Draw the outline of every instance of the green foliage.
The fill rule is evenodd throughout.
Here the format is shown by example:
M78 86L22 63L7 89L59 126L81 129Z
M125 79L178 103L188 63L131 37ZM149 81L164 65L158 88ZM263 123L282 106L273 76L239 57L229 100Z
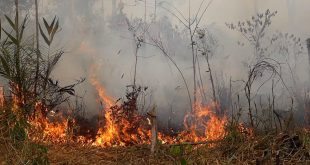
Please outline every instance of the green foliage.
M243 134L242 134L238 128L238 126L234 124L232 124L226 127L227 135L225 136L225 140L231 143L237 143L242 142L245 138Z
M163 145L163 141L161 140L157 140L157 144L159 145Z
M39 25L40 32L45 42L48 46L50 46L57 31L59 27L59 20L55 18L57 17L55 16L52 22L50 23L52 24L48 24L45 18L43 18L43 21L48 34L48 35L45 34L41 27L41 25ZM56 25L55 23L56 20Z
M5 14L5 19L8 24L8 28L3 30L0 19L0 76L4 77L9 83L10 89L14 98L14 103L9 101L4 108L0 110L0 144L5 146L7 162L9 164L48 164L47 147L30 142L28 138L28 130L31 128L27 121L34 113L34 109L35 103L39 101L43 103L46 108L50 110L68 99L68 97L75 94L74 87L85 80L83 79L73 84L61 87L57 81L53 80L50 76L54 68L61 58L64 52L62 50L50 51L50 47L56 34L59 29L59 21L55 16L50 24L43 17L44 28L39 26L40 33L45 42L48 46L48 51L44 52L44 47L40 48L36 48L25 36L25 30L28 18L27 15L19 24L18 19L18 15L13 19ZM46 116L45 108L41 113ZM2 31L5 37L1 36ZM18 154L18 160L15 158ZM38 53L40 58L38 59Z
M12 28L16 31L17 31L17 26L16 26L14 22L13 24L13 22L6 14L5 17L8 22Z
M28 153L32 153L31 160L29 161L33 162L30 164L37 165L45 165L49 164L48 157L47 155L48 151L47 147L43 146L44 145L34 144L30 144L29 148L30 152Z
M7 15L5 17L10 26L10 30L1 29L6 34L7 38L0 43L0 75L5 78L9 81L12 93L22 102L30 105L32 101L30 98L28 102L26 102L25 97L32 98L28 96L31 95L32 82L31 79L31 74L33 71L34 59L31 55L34 53L34 49L30 43L23 43L22 40L24 35L24 31L28 16L23 19L20 29L17 21L16 20L16 16L14 22ZM12 30L12 33L7 32Z
M26 140L27 136L26 130L27 126L27 122L26 124L25 120L20 120L22 121L16 121L14 126L12 130L11 137L13 140L24 141Z
M192 145L175 145L177 146L173 146L171 147L169 152L171 152L169 153L176 157L179 157L180 163L182 165L186 165L187 163L186 159L184 158L184 154L186 150L190 150L192 149Z
M249 20L244 21L240 21L236 24L230 23L226 23L226 24L229 29L237 31L242 34L242 35L246 40L248 43L254 47L254 55L256 58L256 60L261 60L261 59L266 57L266 54L268 54L268 46L270 46L265 44L269 42L269 40L266 34L268 30L270 27L272 19L277 13L277 11L272 12L268 9L263 13L258 13ZM244 44L240 42L238 42L238 44L243 46Z
M20 110L24 110L20 114L28 116L34 112L33 107L39 99L50 110L51 110L58 105L68 100L69 96L75 95L74 87L84 81L84 79L82 79L73 84L62 87L59 85L58 81L53 80L50 76L57 63L58 63L64 53L62 50L53 51L50 55L50 47L59 28L59 20L55 17L49 25L44 17L43 20L45 29L40 28L41 35L48 47L48 51L41 50L34 47L35 46L26 40L24 31L28 16L24 18L20 27L15 16L15 21L7 16L4 16L9 25L9 30L1 29L6 35L6 39L0 41L0 75L8 80L11 91L17 98L19 102ZM40 59L37 59L37 54L39 54Z
M170 153L175 156L179 156L183 153L182 152L181 146L172 146L170 149Z
M0 41L2 36L2 30L1 32L2 27L1 20L0 18Z
M187 160L186 162L185 158L181 158L181 165L187 165Z
M45 146L31 142L30 142L28 138L27 131L30 127L26 120L17 116L12 110L13 109L12 104L8 103L6 106L0 109L0 145L2 146L1 151L5 153L5 164L23 164L44 165L49 164L47 154L48 150Z

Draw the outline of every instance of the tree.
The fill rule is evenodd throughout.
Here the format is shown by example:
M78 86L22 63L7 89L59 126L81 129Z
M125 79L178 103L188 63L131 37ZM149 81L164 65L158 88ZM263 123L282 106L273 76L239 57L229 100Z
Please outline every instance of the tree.
M274 83L276 78L277 78L276 82L281 82L284 88L289 92L289 91L283 79L281 73L282 65L278 60L274 60L272 56L275 52L273 47L276 40L274 36L270 38L268 34L272 19L277 13L277 11L272 12L268 9L263 13L258 13L249 20L244 21L240 22L240 20L236 25L232 23L230 24L226 23L229 29L238 31L244 38L253 48L253 54L250 55L250 61L245 64L248 70L247 78L243 81L244 83L244 90L248 106L248 114L251 126L253 127L256 126L258 116L255 117L253 112L252 105L252 101L253 99L264 84L265 84L272 79L272 84L271 88L272 94L272 103L270 110L272 114L279 115L275 112L274 101L275 98L274 93ZM259 86L255 89L256 93L253 94L254 89L254 84L258 79L262 79L264 81L256 86ZM273 115L270 116L270 121L274 120L273 119ZM254 122L256 117L256 123Z
M173 16L178 19L188 32L188 37L190 41L191 51L192 60L193 74L193 102L196 103L197 99L197 57L196 50L198 49L197 46L197 41L195 40L195 36L196 36L199 29L200 24L212 1L213 0L211 0L207 3L206 4L206 0L202 0L200 4L200 6L196 13L192 17L191 8L191 0L188 1L189 5L188 15L187 19L184 14L183 14L176 8L169 3L167 2L162 2L160 5L161 9L162 8ZM174 9L172 10L169 9L163 5L165 3L172 7ZM191 107L192 114L195 108ZM191 103L191 98L190 101Z

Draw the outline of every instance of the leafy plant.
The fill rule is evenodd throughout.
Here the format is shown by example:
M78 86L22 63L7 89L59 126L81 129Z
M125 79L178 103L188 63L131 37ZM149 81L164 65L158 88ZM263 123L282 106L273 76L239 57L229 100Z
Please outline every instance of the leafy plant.
M230 23L225 23L229 29L238 31L244 38L253 48L253 55L249 57L250 61L245 61L245 65L248 71L246 80L244 80L244 91L248 106L248 114L251 126L256 128L258 125L257 107L255 101L254 103L256 112L256 116L254 113L253 104L253 100L260 88L269 81L272 80L272 82L276 79L277 82L281 82L285 89L289 90L288 89L282 77L281 72L282 67L281 63L276 60L274 60L271 56L274 51L271 46L274 41L276 40L274 36L270 39L267 34L269 29L271 25L272 19L277 13L277 11L272 12L268 9L263 13L258 13L249 20L244 21L240 21L236 24ZM273 90L274 88L274 83L272 83L271 90L272 92L272 97L270 107L271 114L279 115L275 112L274 101L275 99ZM253 93L254 89L254 84L259 80L263 80L263 83L256 85L259 86L255 89L256 93ZM273 115L270 115L270 120L273 121ZM238 45L244 45L239 40Z
M55 36L59 29L59 21L55 16L50 24L43 17L43 21L45 29L39 26L40 33L45 43L49 46L46 52L43 47L39 47L35 48L34 46L25 35L25 30L28 19L27 15L20 24L19 17L18 0L15 0L16 9L14 20L5 14L6 21L9 25L7 29L2 28L0 20L0 76L4 77L8 82L12 95L12 101L9 100L0 111L0 137L2 137L0 143L4 145L7 152L6 156L9 164L17 163L18 164L48 164L47 149L45 146L33 143L28 138L28 132L31 127L28 122L29 118L35 117L36 111L36 102L44 103L41 112L44 116L56 106L68 100L69 96L75 95L74 87L84 81L85 79L78 80L77 82L66 86L60 86L58 81L52 79L50 75L64 53L61 49L51 53L50 47L54 40ZM16 155L20 156L18 160L14 160ZM5 36L1 35L2 31Z
M235 30L241 33L248 43L254 47L254 60L258 61L266 57L265 54L267 51L266 45L264 45L265 42L267 38L266 37L266 33L268 32L268 28L270 27L272 19L277 13L277 11L272 12L268 9L263 13L257 13L256 15L251 17L251 20L241 21L240 21L236 24L230 23L226 23L227 27L232 30ZM241 44L241 41L237 43Z
M47 154L47 150L46 146L38 144L31 142L28 138L28 132L27 130L30 126L25 119L19 119L12 110L12 104L8 104L0 109L0 145L2 146L1 150L5 152L5 163L10 164L28 164L26 163L35 164L49 164Z
M174 155L175 156L180 156L182 154L182 150L181 146L172 146L170 149L170 153Z
M40 32L45 42L48 46L50 46L59 27L59 21L56 17L56 15L53 20L49 25L44 17L43 20L45 27L47 31L47 33L46 35L42 29L40 23L39 26Z

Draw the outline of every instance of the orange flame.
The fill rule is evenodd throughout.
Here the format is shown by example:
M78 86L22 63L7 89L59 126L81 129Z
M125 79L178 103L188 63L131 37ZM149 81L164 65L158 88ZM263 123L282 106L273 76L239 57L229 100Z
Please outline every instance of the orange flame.
M137 126L139 127L136 132L132 133L130 132L131 128L131 123L127 120L123 118L119 119L113 118L112 111L110 108L114 105L111 97L106 94L105 90L96 79L92 78L91 81L92 85L97 89L99 95L105 106L104 112L105 112L104 119L105 117L105 126L99 129L97 137L94 145L104 146L108 146L119 145L123 146L127 144L148 143L150 139L151 135L149 128L145 128L141 126ZM167 136L159 132L159 139L165 143L172 143L178 141L183 142L188 141L195 142L211 140L211 141L220 140L224 138L226 134L225 127L227 123L227 119L226 116L222 117L219 117L211 110L215 108L211 106L202 106L201 104L195 103L194 107L194 115L192 116L195 122L188 124L186 121L190 118L190 114L185 117L185 128L186 126L187 130L182 132L177 139ZM118 120L117 123L113 120Z
M102 100L104 103L105 107L104 112L105 112L104 116L106 121L105 122L105 126L104 128L100 128L97 134L99 134L98 135L94 144L97 145L105 145L110 146L112 145L114 140L119 136L116 130L117 129L114 124L113 121L112 117L112 113L110 109L113 105L113 103L112 98L107 95L105 90L96 79L92 78L91 80L91 84L96 88L99 96Z
M209 106L203 106L197 102L194 105L194 110L193 114L189 114L185 116L184 121L185 128L186 130L181 133L182 137L181 142L188 141L196 142L203 141L213 141L220 140L224 138L226 134L226 132L225 128L228 121L226 116L220 117L213 112L212 109L215 109L217 105Z
M61 116L58 122L53 122L49 121L46 117L45 118L41 112L44 107L42 103L41 102L37 102L35 108L36 117L34 118L29 119L29 123L32 125L33 129L29 132L30 134L30 139L37 141L50 142L55 143L66 142L67 138L68 122L63 118ZM40 134L35 134L38 132L43 132Z
M104 147L115 146L123 146L135 144L149 144L151 137L150 125L146 123L146 118L134 112L133 113L130 119L126 116L119 115L120 112L123 111L122 107L115 104L114 99L108 95L105 89L93 74L95 69L94 65L91 69L90 83L94 86L98 94L98 95L104 106L102 117L103 119L104 125L99 127L96 137L92 143L85 137L77 137L78 142L87 143L91 143L92 145ZM194 111L184 117L184 124L185 130L180 133L179 135L175 136L166 135L160 132L158 134L158 139L164 143L189 142L214 141L222 140L227 135L226 126L228 122L226 115L221 116L216 114L215 111L219 107L216 103L206 106L199 101L196 101L193 106ZM70 121L63 119L59 122L54 123L43 117L38 117L40 118L31 121L31 125L37 125L37 127L42 127L43 131L43 139L48 142L50 138L57 142L66 142L68 139L68 131L70 131ZM240 125L240 130L242 131L251 132L244 127ZM38 102L38 109L42 108L41 104ZM116 106L120 109L112 109ZM37 138L31 138L35 140Z

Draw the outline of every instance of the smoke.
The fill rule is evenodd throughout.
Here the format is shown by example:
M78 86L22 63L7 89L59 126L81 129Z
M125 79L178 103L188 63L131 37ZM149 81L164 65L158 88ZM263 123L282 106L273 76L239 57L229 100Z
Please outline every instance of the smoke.
M64 85L85 76L86 82L77 87L77 93L83 97L86 105L86 109L89 116L95 115L102 109L96 92L89 80L90 76L95 76L106 89L108 94L117 99L125 95L127 85L131 85L133 81L135 43L131 33L128 29L127 25L120 13L122 13L132 22L137 18L144 20L144 3L138 1L116 1L116 15L112 15L112 0L69 0L65 1L57 0L41 0L39 8L40 16L52 19L56 14L60 21L62 30L56 36L55 48L63 47L66 53L54 71L52 75ZM238 80L245 80L247 73L247 68L243 65L253 53L251 48L238 33L231 31L225 26L225 22L236 22L250 18L257 11L261 12L268 8L279 12L272 23L272 29L286 30L294 29L288 32L294 33L303 40L308 37L309 16L304 14L299 22L295 20L300 26L291 25L288 21L286 5L280 4L286 0L260 3L256 1L229 1L219 0L212 3L202 20L201 27L207 27L208 31L217 41L217 47L211 60L211 65L215 74L217 86L223 85L228 91L230 78L237 82L233 84L234 90L234 97L243 90L242 85ZM149 87L145 96L146 107L157 106L159 115L163 118L166 124L168 118L181 119L190 107L186 90L183 80L175 66L157 48L143 43L138 53L137 84ZM155 2L148 0L147 5L147 21L150 25L149 31L153 37L161 37L171 56L181 69L187 81L192 94L192 71L190 43L185 27L172 15L160 6L164 5L170 11L177 12L175 8L182 12L177 15L188 19L188 1L172 0L168 5L158 0L156 22L151 23L154 18L155 8ZM304 51L296 63L296 84L302 87L308 80L307 56ZM204 85L207 90L208 102L211 98L211 89L205 58L199 58ZM290 17L299 16L308 10L303 7L310 2L295 2L295 8L301 7L303 11L290 9ZM195 0L191 3L192 15L198 10L201 1ZM29 5L27 11L33 18L34 10L33 5ZM258 94L264 94L270 91L269 87L263 87ZM294 87L294 81L286 81L289 89ZM282 85L277 90L279 97L285 89ZM285 80L292 80L288 74L284 76ZM238 46L238 40L246 46ZM282 74L286 74L289 70L285 70ZM28 24L32 26L33 20ZM120 2L124 3L117 6Z

